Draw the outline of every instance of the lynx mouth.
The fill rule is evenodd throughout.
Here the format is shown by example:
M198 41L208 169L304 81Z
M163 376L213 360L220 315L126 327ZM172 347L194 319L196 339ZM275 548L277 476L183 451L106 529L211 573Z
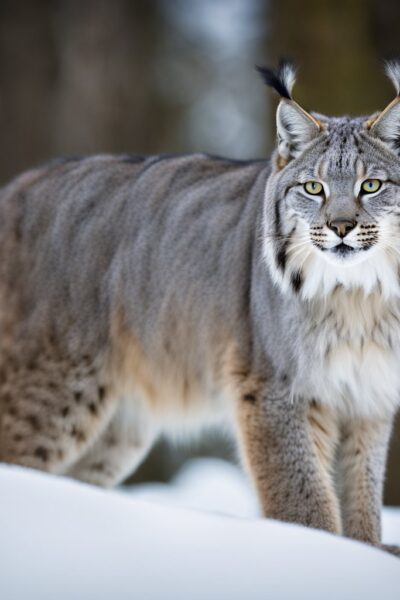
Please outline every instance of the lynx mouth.
M332 251L332 252L341 256L345 256L352 253L357 251L357 249L342 242L330 250Z

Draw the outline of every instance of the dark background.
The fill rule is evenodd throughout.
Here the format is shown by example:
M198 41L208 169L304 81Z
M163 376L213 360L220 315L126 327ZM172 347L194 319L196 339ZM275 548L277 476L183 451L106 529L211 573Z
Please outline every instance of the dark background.
M393 92L382 72L382 58L399 56L400 4L397 0L134 0L55 0L0 1L0 182L4 182L22 170L55 156L111 152L147 153L205 151L243 158L266 156L273 145L275 100L259 81L253 64L275 65L279 56L293 57L300 67L295 96L305 107L330 114L367 114L384 107L393 96ZM135 480L154 478L166 480L189 454L205 454L234 457L232 446L215 434L195 446L174 448L161 442L135 476ZM386 502L400 505L400 423L393 438L386 492Z

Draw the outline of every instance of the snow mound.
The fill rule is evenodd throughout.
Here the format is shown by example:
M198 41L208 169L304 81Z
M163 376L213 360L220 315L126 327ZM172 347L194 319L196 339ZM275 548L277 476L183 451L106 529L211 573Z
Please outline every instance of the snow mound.
M202 458L189 460L179 472L171 484L150 483L121 488L125 491L134 493L136 497L171 505L208 511L239 517L260 517L258 505L255 494L243 472L237 467L221 459ZM383 541L388 544L400 544L400 508L392 508L386 507L383 512L382 519Z
M1 597L7 600L110 600L225 600L267 600L295 600L398 599L400 585L400 561L392 556L358 543L297 526L256 518L240 518L204 512L207 503L203 501L203 512L163 503L160 489L157 501L141 498L143 487L128 496L22 468L0 465L0 472L0 563ZM175 488L191 488L195 499L194 481L188 482L182 473ZM192 477L199 482L200 478L192 471Z

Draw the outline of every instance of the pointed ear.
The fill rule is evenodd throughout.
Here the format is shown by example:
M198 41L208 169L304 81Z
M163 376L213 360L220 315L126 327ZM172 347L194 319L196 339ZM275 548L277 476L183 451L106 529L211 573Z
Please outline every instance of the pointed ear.
M307 144L315 138L321 132L321 124L313 117L292 100L288 100L282 99L278 106L277 115L278 151L280 156L283 160L287 161L298 156Z
M388 145L393 150L398 154L400 149L400 98L399 94L400 90L400 63L392 61L386 63L386 73L391 80L396 90L397 95L393 101L381 112L377 115L373 115L365 124L366 128L375 136Z
M400 149L400 98L397 97L386 107L372 123L369 127L371 133L389 146L393 150L399 153Z
M281 61L278 70L276 71L262 67L256 67L267 85L273 88L282 98L278 106L277 114L278 151L280 159L279 161L280 166L284 166L289 160L299 155L302 151L305 145L318 135L322 128L322 124L303 109L293 100L291 95L295 80L295 70L292 64L286 61Z

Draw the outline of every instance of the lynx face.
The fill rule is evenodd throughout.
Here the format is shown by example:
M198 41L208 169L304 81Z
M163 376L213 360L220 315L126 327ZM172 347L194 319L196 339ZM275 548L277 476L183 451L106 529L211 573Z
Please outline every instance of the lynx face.
M398 98L381 114L369 120L365 118L333 118L307 113L288 96L279 103L277 118L279 142L275 170L268 182L265 200L264 243L265 254L276 280L286 289L290 288L307 298L327 294L339 284L349 288L362 288L368 293L377 287L387 296L400 295L398 273L400 261L400 160L398 155L400 119L400 111ZM397 83L398 71L391 72L389 66L389 73Z

